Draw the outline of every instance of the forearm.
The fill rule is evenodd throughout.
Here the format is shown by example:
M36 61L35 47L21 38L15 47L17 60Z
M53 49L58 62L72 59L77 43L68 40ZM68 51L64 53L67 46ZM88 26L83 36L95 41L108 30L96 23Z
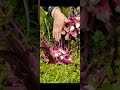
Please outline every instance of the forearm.
M43 9L48 12L49 12L49 13L52 17L54 12L56 12L54 11L60 7L57 6L51 6L47 7L43 7Z

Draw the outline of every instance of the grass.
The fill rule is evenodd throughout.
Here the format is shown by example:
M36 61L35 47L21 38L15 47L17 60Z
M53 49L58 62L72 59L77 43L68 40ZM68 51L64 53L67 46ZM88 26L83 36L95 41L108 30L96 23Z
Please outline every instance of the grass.
M70 65L63 65L65 64L60 65L54 64L50 64L44 63L42 59L40 59L40 83L79 83L80 81L80 66ZM77 58L72 61L79 63L80 63L80 58Z

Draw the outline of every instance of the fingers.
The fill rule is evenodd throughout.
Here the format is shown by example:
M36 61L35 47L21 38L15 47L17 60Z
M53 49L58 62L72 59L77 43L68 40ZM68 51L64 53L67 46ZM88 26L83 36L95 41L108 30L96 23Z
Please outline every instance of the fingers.
M62 27L59 25L54 24L53 29L53 38L57 41L59 41L61 38L61 31Z
M53 32L52 33L53 39L55 39L54 32L55 34L54 29L53 27Z
M70 20L65 17L65 22L64 20L65 23L72 22Z
M62 14L61 15L63 16L59 17L55 17L54 19L53 30L53 38L57 41L59 41L61 38L61 34L62 28L65 22L66 23L71 21L69 20Z
M62 27L63 26L59 27L58 32L58 42L61 38L61 33Z
M56 41L58 41L58 43L61 38L61 29L62 29L59 25L57 28L56 26L55 35Z

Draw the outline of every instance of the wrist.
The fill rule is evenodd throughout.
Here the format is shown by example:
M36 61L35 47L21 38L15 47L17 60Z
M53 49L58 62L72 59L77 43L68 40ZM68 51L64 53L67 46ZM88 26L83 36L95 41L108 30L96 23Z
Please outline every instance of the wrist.
M61 11L59 7L56 7L52 10L51 15L53 17L58 14L62 12Z

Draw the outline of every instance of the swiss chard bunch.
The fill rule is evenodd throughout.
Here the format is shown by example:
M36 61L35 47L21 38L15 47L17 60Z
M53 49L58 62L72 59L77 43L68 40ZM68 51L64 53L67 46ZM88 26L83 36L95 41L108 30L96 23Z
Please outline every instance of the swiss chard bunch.
M76 17L70 17L69 19L72 21L67 23L63 25L65 26L62 28L62 33L61 31L62 34L65 38L65 40L71 40L72 37L77 38L78 34L80 34L80 21L77 20Z
M44 57L43 55L44 62L48 62L49 64L52 63L56 64L54 63L58 64L62 64L62 63L67 65L68 64L73 64L77 65L77 63L72 62L72 58L71 60L70 55L71 53L68 48L64 47L62 46L64 46L62 42L63 41L60 41L58 47L55 40L54 43L54 44L51 48L48 42L46 40L46 43L44 39L41 43L42 47L39 47L43 50L44 54Z

